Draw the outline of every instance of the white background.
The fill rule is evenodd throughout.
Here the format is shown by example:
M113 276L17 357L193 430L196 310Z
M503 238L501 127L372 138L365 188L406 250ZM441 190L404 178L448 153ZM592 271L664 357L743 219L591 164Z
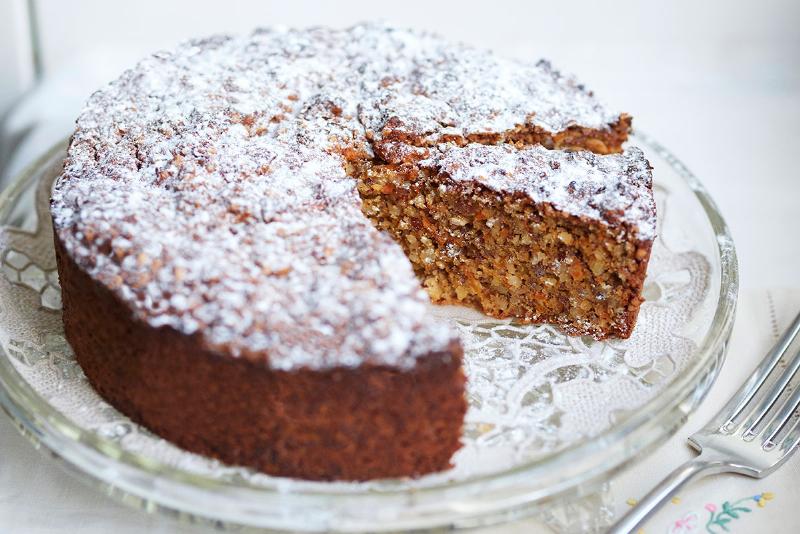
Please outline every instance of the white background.
M303 26L319 24L342 26L366 19L384 19L398 24L434 30L451 38L494 49L503 54L530 59L547 57L560 69L574 73L610 105L633 114L634 125L666 145L692 169L707 186L729 223L739 252L742 287L751 291L800 287L800 28L800 3L796 0L737 1L733 0L520 2L494 1L476 3L405 0L340 2L167 0L108 1L0 0L0 117L6 116L0 127L0 169L12 174L37 153L68 133L85 97L145 53L169 46L185 38L219 32L246 32L256 26L276 24ZM9 159L10 142L31 128L33 132ZM38 62L33 61L32 34L38 34ZM31 6L36 15L35 32L28 18ZM2 423L0 433L11 432L10 425Z

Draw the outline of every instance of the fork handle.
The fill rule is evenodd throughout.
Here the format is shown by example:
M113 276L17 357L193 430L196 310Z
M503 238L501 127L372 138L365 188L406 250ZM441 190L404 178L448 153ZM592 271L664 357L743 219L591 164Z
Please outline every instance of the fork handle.
M631 534L638 527L686 484L691 481L709 475L728 471L729 467L726 462L719 458L715 458L710 455L702 454L684 463L673 471L652 490L635 506L608 530L608 534Z

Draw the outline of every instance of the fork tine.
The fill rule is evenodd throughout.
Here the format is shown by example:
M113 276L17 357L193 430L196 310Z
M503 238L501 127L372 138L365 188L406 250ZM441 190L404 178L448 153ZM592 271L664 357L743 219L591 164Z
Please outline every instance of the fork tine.
M757 427L773 407L784 392L794 376L800 368L800 349L794 356L776 382L770 389L762 400L758 403L757 408L753 411L746 424L746 429L743 434L743 439L748 439L758 434Z
M783 454L787 455L791 454L792 450L800 444L800 419L793 424L791 429L786 434L780 445L780 449Z
M725 406L718 415L727 414L721 427L725 431L733 431L732 424L758 393L800 331L800 313L798 313L793 322L755 371L752 378L744 385L740 392L746 392L739 398Z
M775 415L767 426L766 437L763 442L765 448L771 449L776 444L775 439L782 429L791 418L800 405L800 386L793 391L793 392L787 401ZM797 355L800 356L800 351Z

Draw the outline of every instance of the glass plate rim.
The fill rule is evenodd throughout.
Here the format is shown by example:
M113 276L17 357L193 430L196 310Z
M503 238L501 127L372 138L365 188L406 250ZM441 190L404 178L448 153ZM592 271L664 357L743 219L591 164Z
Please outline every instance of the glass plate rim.
M487 482L513 481L521 475L530 474L546 466L587 456L620 442L646 425L652 414L670 410L685 400L706 375L709 361L722 351L732 329L738 291L738 267L735 247L727 224L706 189L688 168L667 149L637 129L630 139L644 145L667 161L685 182L698 200L715 235L720 264L720 288L717 305L710 326L698 348L699 357L667 386L662 393L644 404L633 414L596 436L546 454L534 460L500 472L484 474L457 481L448 481L414 489L416 495L428 495L459 488L476 488ZM47 439L47 432L60 432L62 437L86 447L108 459L149 475L214 491L227 490L282 494L280 478L274 485L260 485L241 480L235 482L210 478L151 460L145 456L127 451L114 442L79 427L40 396L22 377L4 356L0 362L0 404L13 420L25 427L20 429L27 437L41 443L58 455L64 457L63 451L55 451ZM68 140L61 140L26 167L0 195L0 214L5 214L12 206L11 202L25 188L39 169L61 151L65 151ZM408 494L409 489L369 488L350 491L292 490L291 494L298 497L351 498L362 496L377 497L395 497ZM91 478L113 485L117 482L93 473L87 473ZM75 460L66 459L74 466L85 471Z

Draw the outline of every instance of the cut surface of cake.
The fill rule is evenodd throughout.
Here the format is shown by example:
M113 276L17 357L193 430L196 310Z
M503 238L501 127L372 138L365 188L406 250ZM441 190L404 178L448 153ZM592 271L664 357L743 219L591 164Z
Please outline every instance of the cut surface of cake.
M432 35L366 23L348 29L260 30L249 36L202 38L150 57L92 96L80 116L51 202L66 335L90 382L103 397L131 418L186 449L275 475L320 480L357 480L420 475L446 469L459 445L466 405L461 345L455 333L430 315L429 301L466 304L494 316L555 323L571 334L627 337L634 326L655 223L649 166L639 150L622 151L631 118L605 109L589 90L546 64L513 61Z
M621 155L599 156L589 152L552 151L539 146L521 148L505 145L470 144L464 147L443 146L417 165L376 165L362 174L359 185L365 214L400 243L434 302L473 306L494 317L559 324L567 333L598 338L630 336L641 301L640 294L655 232L655 213L650 166L640 150L634 148Z

